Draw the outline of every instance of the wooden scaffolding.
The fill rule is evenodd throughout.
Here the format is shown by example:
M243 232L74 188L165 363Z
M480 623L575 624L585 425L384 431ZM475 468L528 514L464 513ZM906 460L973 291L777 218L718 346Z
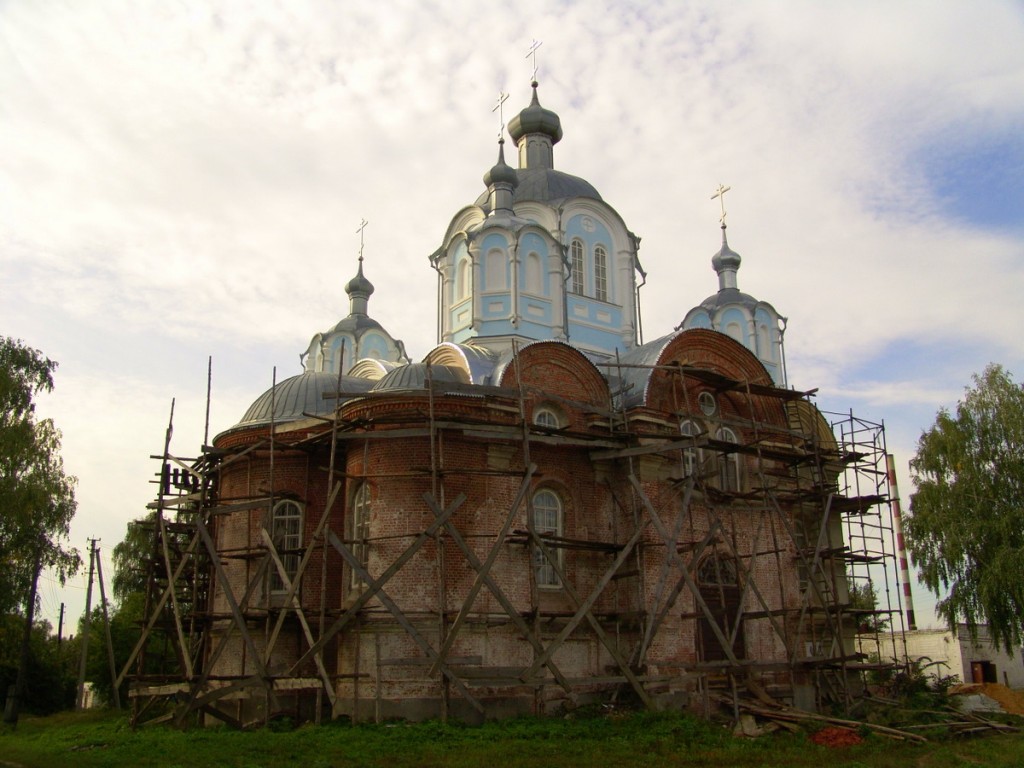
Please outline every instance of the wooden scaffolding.
M290 704L298 695L315 696L314 719L337 709L338 680L327 657L345 630L361 628L358 642L377 642L374 667L350 672L354 719L381 719L381 691L390 672L416 664L435 685L443 719L455 697L483 717L489 713L477 690L509 687L533 689L540 710L545 689L559 688L566 703L576 702L580 691L605 690L609 701L631 699L653 709L664 701L662 694L685 681L706 711L724 695L737 715L743 693L782 696L806 706L853 703L873 666L856 648L855 638L868 616L885 616L891 632L903 630L885 458L884 427L849 416L824 416L811 404L812 393L754 384L689 366L630 366L611 362L605 372L613 390L606 404L568 403L604 429L576 434L532 424L525 406L531 388L508 389L434 381L428 373L421 412L375 423L347 423L337 414L300 438L285 438L272 422L266 439L240 449L203 447L199 458L183 459L170 452L170 424L159 461L157 498L151 503L153 542L145 620L138 643L117 682L129 678L134 724L171 721L181 725L213 718L241 727L294 711ZM430 467L410 467L394 476L422 478L433 522L402 540L402 553L377 575L367 572L361 550L376 541L330 528L331 512L346 499L346 485L372 476L348 477L335 466L339 445L353 450L374 440L429 439ZM530 449L539 445L584 447L595 462L613 462L629 481L615 501L635 523L612 540L582 540L535 531L530 489L536 472ZM737 398L779 401L789 417L785 426L747 418L724 423L748 437L735 443L705 433L641 438L619 385L628 367L654 368L678 380L680 397L685 397L687 380ZM469 434L518 444L523 465L493 470L518 479L518 491L481 557L452 519L467 498L447 492L449 479L466 470L445 459L446 435ZM297 550L283 550L271 535L270 510L283 496L273 488L274 457L286 449L328 452L330 488L312 534ZM573 609L546 612L531 582L532 606L518 609L492 571L503 549L532 547L557 574ZM684 616L713 634L723 658L650 672L647 662L653 639L686 594L695 609ZM479 658L456 656L456 641L468 624L484 622L508 624L533 651L530 665L482 666ZM394 576L432 540L438 545L439 603L412 614L388 595ZM556 664L555 654L580 626L591 632L614 663L602 677L570 678ZM723 552L736 564L740 606L728 620L697 580L696 564L712 552ZM220 498L218 474L255 451L269 456L271 479L267 493L243 498ZM333 606L326 598L327 573L320 574L320 595L299 597L314 551L325 570L330 552L366 586L355 598ZM652 455L677 462L678 501L685 513L668 517L645 493L638 465ZM262 511L258 541L244 548L218 549L211 534L219 517L241 511ZM437 416L438 399L468 393L518 417L513 425ZM746 621L765 621L786 651L784 660L746 658L734 651ZM581 593L566 576L558 549L606 553L608 560L592 589ZM476 576L457 611L445 610L446 556L453 548ZM273 672L267 665L287 623L302 638L300 652L289 670ZM416 658L382 657L376 628L404 632L420 652ZM601 612L595 608L606 589L642 591L633 614ZM742 491L711 480L729 456L742 456L752 471ZM228 643L242 643L253 671L238 675L214 674ZM756 520L752 546L740 547L729 521L738 512ZM269 574L275 574L287 593L274 607L254 600ZM784 600L783 559L796 556L800 599ZM875 607L850 606L849 584L871 584L880 602ZM146 658L162 645L174 648L175 670L153 670ZM650 549L659 549L660 572L656 583L644 585L639 577ZM233 583L224 570L230 560L246 562L246 583ZM753 573L767 570L780 573L775 595ZM240 699L261 701L259 720L243 714ZM476 607L483 591L502 613L481 614ZM751 670L776 681L769 691L753 681ZM375 691L372 712L358 691L367 684ZM697 404L678 402L679 426ZM215 591L229 610L213 611ZM525 509L526 528L515 527Z

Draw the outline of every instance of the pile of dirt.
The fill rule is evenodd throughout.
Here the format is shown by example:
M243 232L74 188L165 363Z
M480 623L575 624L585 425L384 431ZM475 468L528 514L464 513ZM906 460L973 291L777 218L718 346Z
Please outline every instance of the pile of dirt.
M834 748L853 746L863 743L863 738L854 730L847 728L831 726L827 726L810 736L810 740L819 745Z
M1002 684L994 683L972 683L955 686L947 691L951 695L971 695L980 694L996 701L1005 712L1018 715L1024 716L1024 691L1015 691Z

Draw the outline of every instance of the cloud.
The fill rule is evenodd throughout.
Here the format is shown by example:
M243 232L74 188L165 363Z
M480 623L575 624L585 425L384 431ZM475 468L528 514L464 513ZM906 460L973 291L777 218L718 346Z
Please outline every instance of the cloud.
M196 2L149 4L106 0L72 6L44 1L4 4L0 14L0 327L63 361L57 392L80 406L63 409L67 460L80 467L83 527L136 516L149 489L139 458L158 450L169 397L205 398L205 361L214 357L214 432L230 425L269 384L271 366L293 375L309 338L348 312L342 287L355 271L358 221L366 217L366 272L377 288L369 309L417 357L434 343L435 282L426 258L439 244L451 215L484 191L481 177L496 157L497 116L490 112L499 88L511 92L506 121L530 97L527 45L537 37L541 103L560 114L566 135L555 151L556 167L590 180L642 240L641 257L650 277L642 298L647 337L661 335L718 286L709 262L720 243L714 187L729 183L729 242L743 257L739 286L788 315L787 354L793 385L833 392L886 418L908 451L914 432L990 358L1024 371L1017 305L1024 288L1024 237L1018 224L973 216L963 201L979 193L969 164L999 158L977 150L1020 134L1024 123L1024 17L1013 4L986 2L961 7L920 3L593 3L527 1L516 6L417 2L366 4ZM887 352L921 344L912 370ZM181 411L179 435L196 428L199 414ZM944 158L960 158L961 182Z

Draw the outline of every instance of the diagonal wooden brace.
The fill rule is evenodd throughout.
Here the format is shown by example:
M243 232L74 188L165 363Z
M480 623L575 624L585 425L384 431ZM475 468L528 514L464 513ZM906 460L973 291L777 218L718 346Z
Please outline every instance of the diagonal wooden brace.
M260 529L261 536L268 549L268 553L282 581L286 586L291 596L291 607L300 622L302 629L308 643L312 646L315 641L301 605L295 594L295 588L269 534L264 527ZM326 693L333 707L335 703L335 696L332 684L323 662L322 654L316 654L314 658ZM272 647L268 642L266 653L265 663L269 663L271 655Z
M188 560L187 556L192 554L199 544L200 537L197 531L190 541L171 578L152 609L141 634L117 678L115 685L120 686L138 655L147 641L150 633L168 600L175 584L183 571Z
M490 574L483 571L483 566L454 525L449 521L445 526L453 541L463 553L470 566L478 573L493 595L506 612L516 628L531 645L537 654L542 654L545 649L530 629L523 618ZM545 664L553 676L566 693L572 695L571 685L553 661L549 659ZM436 516L441 514L441 509L429 495L425 494L424 497ZM519 676L523 682L527 682L528 677L525 673Z
M335 635L357 616L359 612L380 590L419 550L444 524L448 519L466 500L465 494L460 494L439 517L434 520L428 528L419 534L415 540L380 576L363 590L350 608L346 610L307 652L295 662L290 671L294 670L323 648Z
M234 621L255 665L259 677L265 681L269 699L275 709L278 705L266 667L248 631L244 617L235 598L214 543L201 516L196 516L196 524L197 530L209 554L224 596L229 605Z
M733 651L728 639L719 626L717 620L704 599L693 577L673 547L667 554L671 560L679 565L681 573L697 604L707 619L710 627L721 645L723 651L731 663L738 666L739 662ZM634 474L630 474L629 479L639 497L656 529L666 541L671 537L646 494Z
M185 717L195 708L195 702L202 693L209 676L223 652L228 646L231 635L229 631L221 634L217 644L207 658L202 672L198 678L191 681L189 699L177 707L176 723L183 726ZM251 596L255 593L258 586L263 583L264 576L267 568L268 558L262 558L253 575L239 604L243 611L247 609Z
M310 545L306 547L295 574L290 583L285 600L285 604L291 604L294 599L302 576L313 553L314 546ZM321 536L342 486L341 483L336 483L332 491L316 528L310 540L314 542ZM283 624L286 612L282 612L277 618L269 639L267 643L267 651L268 657L275 645Z
M376 596L429 659L435 662L435 666L439 665L441 673L452 682L467 701L480 713L484 714L483 705L473 696L460 678L449 668L441 662L437 652L408 619L400 608L391 599L383 588L382 580L374 581L357 557L331 531L328 535L331 544L366 585L368 589L372 587L376 587Z
M645 689L613 641L607 634L590 609L586 608L583 614L600 641L604 646L646 707L650 709L654 709L654 703ZM539 548L554 570L571 601L580 609L584 603L579 594L569 581L557 558L531 525L528 529L531 542ZM557 645L552 641L545 650L545 654L557 652ZM639 526L634 536L637 542L643 530L643 526ZM615 571L611 570L605 574L609 580ZM539 668L535 660L534 667Z
M537 465L531 464L527 469L501 529L497 535L484 563L480 568L476 568L477 576L466 596L458 615L449 629L439 652L441 659L446 658L471 610L482 587L503 547L507 533L511 527L518 509L529 490L533 475ZM425 494L424 498L437 515L439 511L433 499ZM450 521L445 526L450 531L456 528ZM431 670L432 675L437 674L436 664Z
M657 629L669 609L673 605L678 593L672 593L669 598L659 616L659 607L662 603L665 585L672 567L670 558L666 556L662 564L658 583L648 613L644 636L638 649L637 656L638 661L643 659ZM689 511L689 504L694 484L694 479L692 475L686 479L681 504L681 508L676 520L671 539L665 541L666 552L677 549L677 544L682 525Z

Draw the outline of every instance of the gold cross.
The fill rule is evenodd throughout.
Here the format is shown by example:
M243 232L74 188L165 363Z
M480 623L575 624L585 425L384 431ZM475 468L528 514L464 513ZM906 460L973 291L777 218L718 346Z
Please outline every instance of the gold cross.
M503 103L508 100L509 94L499 90L498 98L497 102L491 111L499 111L499 129L498 136L499 140L502 138L504 129L503 110Z
M721 207L721 212L720 223L725 227L726 211L724 205L724 194L732 189L730 187L720 184L714 195L710 198L713 200L717 198L720 199Z
M364 231L368 223L366 219L361 219L361 223L356 231L360 236L360 240L359 255L358 259L361 264L363 260L364 236Z
M537 82L537 74L538 70L537 66L536 55L537 50L543 43L534 39L525 57L523 58L530 58L532 55L533 61L533 66L532 81Z

